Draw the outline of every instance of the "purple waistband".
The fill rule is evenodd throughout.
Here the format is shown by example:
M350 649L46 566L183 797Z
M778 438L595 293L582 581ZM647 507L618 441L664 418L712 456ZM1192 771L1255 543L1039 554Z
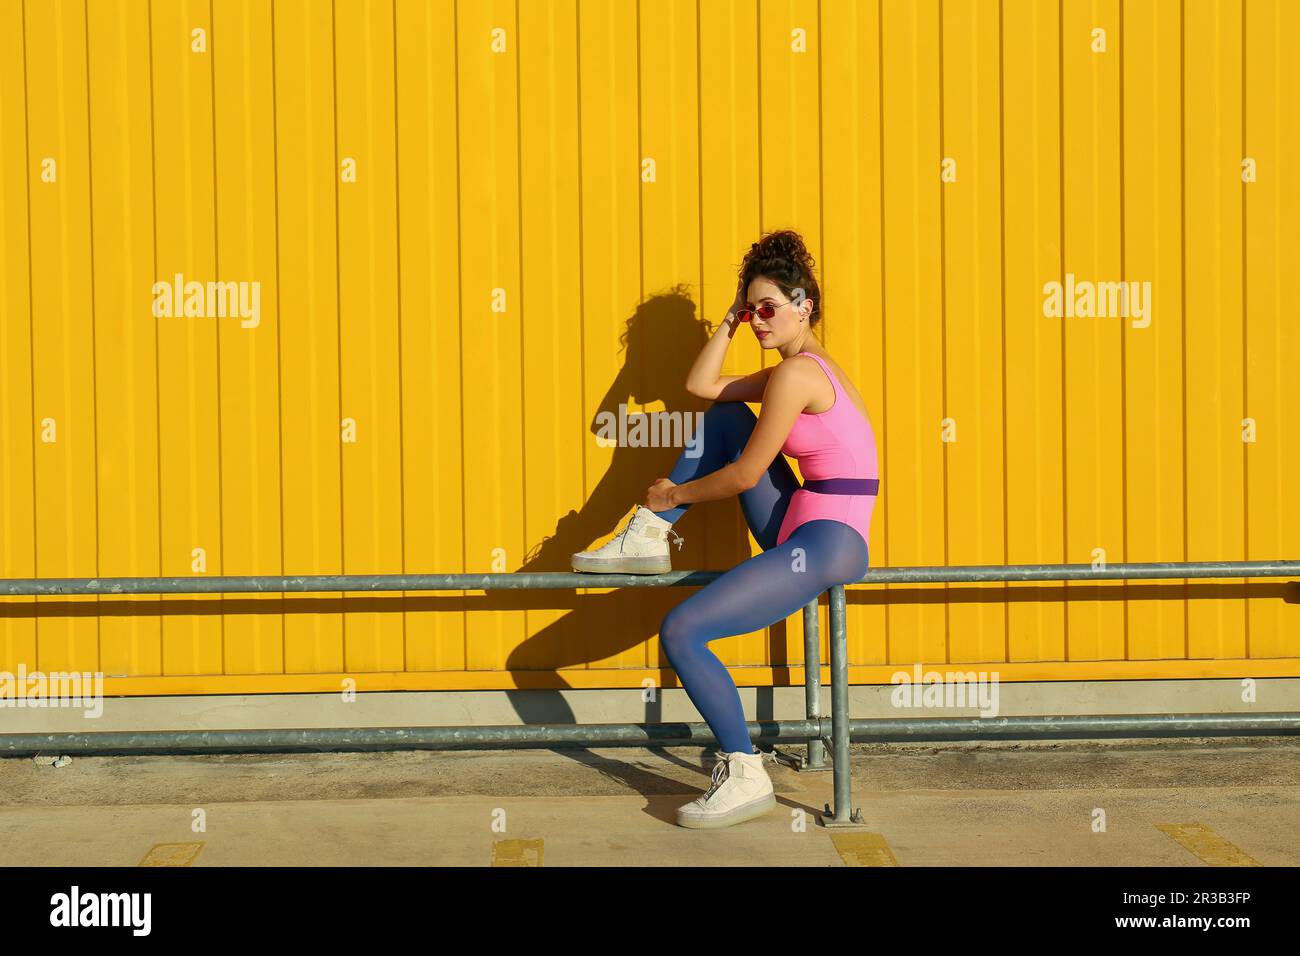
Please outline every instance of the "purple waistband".
M828 479L812 479L804 482L802 488L815 493L826 494L855 495L869 495L873 496L878 494L879 478L830 478Z

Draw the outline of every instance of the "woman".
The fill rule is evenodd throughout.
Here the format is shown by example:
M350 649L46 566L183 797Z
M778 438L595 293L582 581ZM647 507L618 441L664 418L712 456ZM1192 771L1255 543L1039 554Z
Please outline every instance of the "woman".
M682 453L668 478L656 480L628 524L601 548L572 555L576 571L615 573L661 573L671 570L667 534L683 542L671 527L692 503L737 496L749 527L763 551L723 574L669 611L660 628L661 643L689 696L719 740L721 752L707 793L678 810L677 823L690 828L725 827L759 816L776 806L772 784L762 763L765 755L752 746L736 684L707 644L719 638L757 631L786 618L832 586L860 580L867 571L869 526L878 487L876 441L861 397L811 333L821 317L821 297L811 258L799 234L781 230L754 244L742 263L737 296L725 320L695 360L686 384L689 393L715 402L704 415L698 456ZM746 376L719 376L727 349L740 324L748 322L762 348L778 352L782 361ZM801 486L782 452L798 459L805 484ZM757 419L744 402L762 402Z

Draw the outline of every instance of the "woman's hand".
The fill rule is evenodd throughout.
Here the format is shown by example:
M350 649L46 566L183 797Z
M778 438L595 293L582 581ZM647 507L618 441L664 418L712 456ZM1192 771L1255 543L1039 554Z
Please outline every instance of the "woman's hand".
M728 335L733 337L743 323L738 316L739 311L747 308L747 286L742 280L738 284L737 293L730 307L724 322Z
M735 298L729 311L733 314L737 313L738 311L747 307L747 285L743 279L739 280Z
M666 478L661 478L651 485L647 492L644 506L649 510L656 512L670 510L678 505L673 499L672 492L678 485Z

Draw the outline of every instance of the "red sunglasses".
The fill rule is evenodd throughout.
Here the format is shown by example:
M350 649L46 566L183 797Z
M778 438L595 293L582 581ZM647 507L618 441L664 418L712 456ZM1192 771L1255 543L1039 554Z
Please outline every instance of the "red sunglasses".
M739 321L744 322L750 322L756 313L761 318L768 319L773 317L777 309L784 305L792 304L791 300L774 306L769 304L761 306L756 309L743 308L737 311L736 315Z

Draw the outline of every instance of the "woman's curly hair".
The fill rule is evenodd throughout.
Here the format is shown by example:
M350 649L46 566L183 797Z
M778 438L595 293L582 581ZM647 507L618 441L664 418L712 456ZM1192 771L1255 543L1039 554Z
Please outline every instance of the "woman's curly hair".
M815 326L822 317L820 288L814 274L815 263L800 235L792 230L781 230L766 234L759 241L752 244L740 267L741 289L746 289L753 279L763 277L771 280L796 304L806 298L813 303L808 325Z

